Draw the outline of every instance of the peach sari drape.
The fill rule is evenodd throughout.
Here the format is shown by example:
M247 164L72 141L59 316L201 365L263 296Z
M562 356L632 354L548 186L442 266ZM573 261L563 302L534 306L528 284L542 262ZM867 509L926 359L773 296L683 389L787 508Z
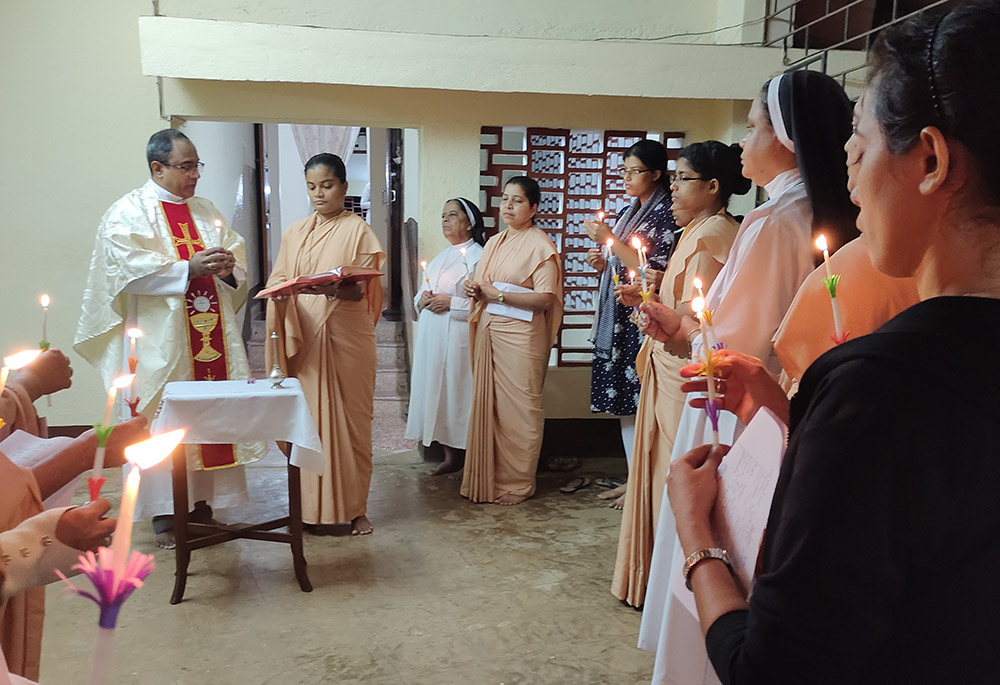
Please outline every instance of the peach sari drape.
M39 679L40 658L44 612L45 589L41 587L32 587L0 603L0 642L10 671L35 682ZM29 469L16 465L0 453L0 530L11 530L27 519L43 511L43 504L36 480Z
M893 278L880 272L873 266L865 238L861 236L841 247L830 258L830 271L841 276L837 289L837 299L844 329L854 338L871 333L891 318L919 301L915 278ZM834 346L835 331L829 292L823 282L827 271L822 265L809 275L800 287L774 338L774 347L782 367L781 384L789 395L794 394L799 380L813 361Z
M324 476L302 471L302 521L312 524L344 523L365 514L372 471L372 446L371 433L376 366L375 326L382 308L382 284L377 278L368 282L364 299L354 302L338 299L329 300L321 295L300 295L284 300L268 300L267 332L278 331L280 362L285 373L299 379L318 428L327 460ZM349 265L381 269L386 257L372 229L359 217L346 210L333 219L324 221L317 213L292 225L282 237L282 244L268 283L269 287L302 275L314 274ZM270 344L266 365L272 365Z
M553 295L555 302L549 310L535 313L531 321L527 322L488 313L483 302L474 302L469 316L474 378L473 401L461 494L475 502L492 502L505 493L527 497L535 492L535 475L544 427L542 392L550 351L562 319L562 276L557 250L545 233L534 227L519 230L507 229L490 240L485 247L474 277L478 281L510 283Z
M635 440L611 591L614 596L632 606L641 607L644 601L656 527L671 454L686 395L679 390L682 383L679 371L689 360L671 354L660 344L647 337L637 360L637 367L640 371L641 387L636 419ZM690 300L698 294L693 285L693 278L700 277L706 293L725 262L740 224L724 211L687 226L669 263L660 288L661 303L675 309L688 309Z

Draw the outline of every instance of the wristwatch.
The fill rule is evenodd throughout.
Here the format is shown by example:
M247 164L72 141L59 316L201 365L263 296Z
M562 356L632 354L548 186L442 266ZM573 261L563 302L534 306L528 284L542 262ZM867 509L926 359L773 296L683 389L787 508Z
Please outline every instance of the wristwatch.
M710 559L718 559L724 562L732 574L733 569L727 552L721 548L703 548L693 553L686 558L683 570L683 575L687 589L692 590L690 579L690 575L694 567L701 562Z
M502 304L504 301L504 295L503 291L498 291L497 300L497 302Z

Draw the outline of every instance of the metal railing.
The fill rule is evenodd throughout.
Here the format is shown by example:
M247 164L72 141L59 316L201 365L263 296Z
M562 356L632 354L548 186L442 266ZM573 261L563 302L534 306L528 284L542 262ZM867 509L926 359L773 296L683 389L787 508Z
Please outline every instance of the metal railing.
M888 26L928 11L958 4L955 0L768 0L764 23L764 47L782 47L784 63L788 71L799 69L815 69L830 75L846 87L849 76L865 69L867 51L877 33ZM835 67L831 62L831 55L838 52Z

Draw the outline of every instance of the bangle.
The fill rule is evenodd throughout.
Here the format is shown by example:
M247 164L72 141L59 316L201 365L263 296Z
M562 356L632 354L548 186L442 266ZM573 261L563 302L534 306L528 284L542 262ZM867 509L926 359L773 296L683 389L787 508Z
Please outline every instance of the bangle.
M705 548L698 550L687 557L683 569L683 576L687 589L693 591L690 582L690 575L695 566L706 560L713 559L717 559L725 563L731 574L733 570L727 551L722 548Z

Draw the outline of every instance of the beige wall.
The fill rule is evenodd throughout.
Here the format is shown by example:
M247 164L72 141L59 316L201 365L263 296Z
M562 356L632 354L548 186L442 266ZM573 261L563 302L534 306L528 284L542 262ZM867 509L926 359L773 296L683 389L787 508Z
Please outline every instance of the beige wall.
M156 81L140 74L137 22L140 12L148 12L151 5L130 0L105 0L95 3L53 0L46 2L0 2L0 90L3 94L0 123L3 139L0 190L4 210L2 229L4 267L0 351L36 345L40 335L39 293L47 290L54 300L49 315L49 337L53 345L69 352L80 311L81 298L98 221L111 202L148 179L143 146L151 133L167 125L159 116ZM94 423L100 418L103 394L97 375L80 357L70 354L75 369L73 389L55 396L51 410L40 405L52 424Z
M438 229L441 201L457 194L478 196L480 125L525 125L597 128L684 129L692 140L710 137L728 138L742 123L741 105L730 100L507 93L332 85L165 79L160 93L156 79L140 75L139 16L153 14L153 3L115 0L84 4L55 0L47 3L3 3L0 7L0 55L9 67L0 76L5 102L0 118L6 136L0 178L7 220L4 326L0 333L0 351L36 344L40 320L37 296L47 290L53 297L49 336L56 346L69 350L75 329L95 228L107 205L148 178L142 148L150 133L170 124L159 113L194 120L292 122L413 128L418 141L415 158L407 157L406 172L419 171L418 184L407 179L405 210L421 224L421 254L433 254L444 245ZM727 3L630 0L623 11L621 3L513 1L498 12L495 3L382 1L377 6L344 2L235 3L209 0L160 0L160 14L232 21L472 36L484 34L505 38L588 40L596 38L651 38L689 31L706 31L734 13L719 10ZM58 396L48 416L53 424L92 423L103 395L96 374L77 356L71 355L76 371L74 388ZM553 371L546 403L552 416L585 415L586 370L561 369ZM246 48L220 41L210 46L220 56ZM751 97L759 85L748 82L745 97ZM640 96L646 89L637 84L626 91ZM713 34L696 38L711 43Z

